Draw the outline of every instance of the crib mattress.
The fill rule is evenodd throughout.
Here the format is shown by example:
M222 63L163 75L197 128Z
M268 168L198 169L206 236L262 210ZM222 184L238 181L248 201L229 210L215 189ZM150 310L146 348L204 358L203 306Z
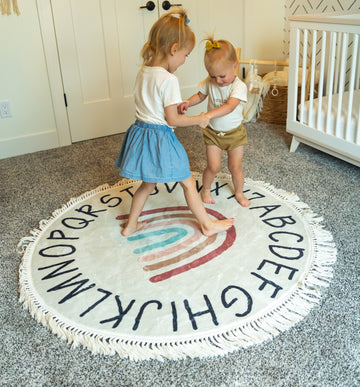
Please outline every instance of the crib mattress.
M313 109L311 114L309 114L310 108L310 101L306 101L302 110L300 109L301 105L298 106L298 117L300 118L300 122L313 128L323 132L337 136L351 142L356 142L356 129L358 125L359 119L360 95L360 90L356 90L354 91L350 125L347 131L346 127L348 112L349 92L344 92L343 95L341 112L339 126L336 131L336 124L339 94L332 95L331 108L331 113L329 117L327 117L329 96L323 96L320 115L320 120L318 124L319 102L318 98L313 100Z

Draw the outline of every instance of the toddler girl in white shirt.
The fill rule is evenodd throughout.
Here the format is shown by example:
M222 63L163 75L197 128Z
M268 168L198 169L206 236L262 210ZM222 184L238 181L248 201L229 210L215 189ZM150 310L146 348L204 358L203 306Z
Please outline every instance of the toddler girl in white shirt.
M208 110L206 114L210 119L210 125L203 130L203 135L206 146L207 166L203 174L203 184L201 195L203 202L210 204L216 203L211 195L211 185L216 174L220 171L222 150L228 151L228 167L231 173L235 192L235 198L244 207L250 206L250 202L243 193L244 181L244 176L242 165L244 146L247 142L246 128L242 125L243 119L243 105L247 100L247 87L236 75L238 64L236 52L231 43L225 40L214 40L211 35L207 40L204 61L209 76L199 84L199 92L192 96L178 107L179 113L183 114L188 108L202 102L208 97Z

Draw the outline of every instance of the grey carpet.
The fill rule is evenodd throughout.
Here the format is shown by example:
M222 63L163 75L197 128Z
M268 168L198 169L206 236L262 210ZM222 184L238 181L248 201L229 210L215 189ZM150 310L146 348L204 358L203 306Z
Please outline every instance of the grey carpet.
M244 160L245 175L254 180L263 180L279 188L294 192L316 213L323 216L325 228L332 233L338 250L338 257L334 269L334 278L329 287L324 289L321 302L298 324L270 341L220 357L160 362L156 361L134 362L116 357L93 355L83 348L70 349L67 344L33 319L18 303L18 268L20 260L16 252L17 242L68 200L105 183L114 184L118 179L118 170L113 165L124 134L74 144L66 147L0 160L1 183L0 338L0 386L7 386L354 386L360 384L359 367L359 326L360 186L360 168L303 145L293 155L288 151L291 138L282 126L255 123L247 124L249 144L246 148ZM177 129L176 133L188 152L192 170L203 171L206 161L200 130L192 128ZM228 172L224 156L222 171Z

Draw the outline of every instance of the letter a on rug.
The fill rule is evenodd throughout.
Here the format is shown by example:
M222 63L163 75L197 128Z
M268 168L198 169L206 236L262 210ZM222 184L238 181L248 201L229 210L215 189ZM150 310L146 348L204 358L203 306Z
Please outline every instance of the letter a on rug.
M230 175L219 175L214 182L212 194L216 205L206 205L209 216L214 219L235 218L234 226L227 231L210 237L202 235L197 222L186 205L182 188L178 183L158 184L145 206L140 219L147 221L146 226L129 237L121 236L121 227L127 220L132 197L140 182L124 179L114 186L104 185L71 200L52 214L51 218L40 222L40 226L19 242L19 250L23 258L20 267L20 300L37 320L74 346L81 344L94 353L117 355L135 360L213 356L224 354L271 339L300 321L319 300L319 288L328 285L332 277L332 266L336 259L336 250L330 233L323 229L321 221L297 196L262 182L246 179L244 193L252 202L248 208L241 207L235 199ZM199 191L201 188L201 176L194 173Z

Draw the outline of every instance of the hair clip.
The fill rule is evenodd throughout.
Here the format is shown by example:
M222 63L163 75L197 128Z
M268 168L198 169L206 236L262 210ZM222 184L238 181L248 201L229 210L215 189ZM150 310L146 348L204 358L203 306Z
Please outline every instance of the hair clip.
M206 51L208 51L212 49L212 48L216 48L216 49L220 48L220 45L218 41L216 40L212 41L214 42L208 41L206 43Z
M190 20L186 14L185 16L185 25L188 25L190 22Z

